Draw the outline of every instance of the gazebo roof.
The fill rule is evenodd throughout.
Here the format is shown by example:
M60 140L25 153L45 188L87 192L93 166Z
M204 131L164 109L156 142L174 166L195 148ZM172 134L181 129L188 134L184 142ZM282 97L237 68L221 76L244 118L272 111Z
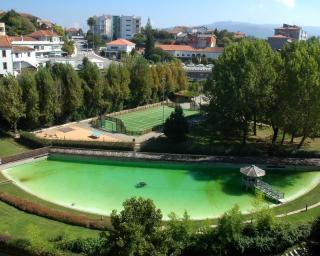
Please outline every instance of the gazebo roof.
M244 167L240 169L240 172L248 177L262 177L266 175L266 174L265 170L262 169L254 165L251 166L245 167Z

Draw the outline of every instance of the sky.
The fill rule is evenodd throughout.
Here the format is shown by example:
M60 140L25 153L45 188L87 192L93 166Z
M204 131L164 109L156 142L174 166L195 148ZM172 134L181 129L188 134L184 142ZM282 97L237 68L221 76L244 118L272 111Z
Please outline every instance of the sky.
M305 26L320 26L320 20L319 16L320 4L320 0L156 0L60 0L0 0L0 10L5 10L14 9L20 12L25 12L33 14L43 19L47 19L66 27L76 27L87 28L86 23L87 18L94 15L110 14L117 15L134 15L142 17L142 24L146 23L148 17L150 17L153 26L159 28L166 28L178 25L192 26L209 24L214 22L223 21L229 21L246 22L262 24L273 24L290 23Z

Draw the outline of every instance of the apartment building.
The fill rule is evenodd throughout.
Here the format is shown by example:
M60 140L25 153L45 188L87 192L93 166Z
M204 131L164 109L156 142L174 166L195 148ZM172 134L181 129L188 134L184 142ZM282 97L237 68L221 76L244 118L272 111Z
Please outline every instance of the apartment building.
M120 19L120 37L128 40L132 39L134 36L136 34L141 32L141 19L140 17L132 16L121 16Z
M96 23L93 28L93 32L98 35L107 40L117 39L119 38L128 39L132 39L136 33L140 33L141 29L141 18L134 16L123 16L105 15L100 16L94 16L95 21Z

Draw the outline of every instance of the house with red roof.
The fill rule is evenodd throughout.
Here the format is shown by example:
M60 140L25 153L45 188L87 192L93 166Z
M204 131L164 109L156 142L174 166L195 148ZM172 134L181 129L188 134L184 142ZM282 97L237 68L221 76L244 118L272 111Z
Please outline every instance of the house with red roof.
M13 45L10 37L3 34L0 38L0 76L11 74L12 75L16 75L22 72L22 70L29 69L36 69L38 66L38 62L36 58L35 51L33 48L25 46L17 46Z
M307 34L301 27L294 25L283 24L283 26L279 28L276 28L275 31L274 35L268 38L268 42L274 51L275 50L279 50L281 49L287 44L295 41L306 40L308 39Z
M15 75L19 73L24 69L31 68L38 68L39 63L43 63L47 62L49 57L61 57L63 52L62 51L63 42L58 35L54 32L50 30L42 30L36 31L26 36L7 36L5 30L5 26L3 26L3 30L0 34L0 75L12 74Z
M156 45L157 48L159 48L175 57L184 60L189 60L193 58L203 58L205 57L212 60L216 59L224 52L224 48L220 47L209 47L201 49L195 48L189 45Z
M107 43L106 42L106 47L102 47L100 50L105 53L106 56L112 58L119 58L122 52L127 54L131 53L133 49L135 49L136 44L132 42L125 39L118 39Z

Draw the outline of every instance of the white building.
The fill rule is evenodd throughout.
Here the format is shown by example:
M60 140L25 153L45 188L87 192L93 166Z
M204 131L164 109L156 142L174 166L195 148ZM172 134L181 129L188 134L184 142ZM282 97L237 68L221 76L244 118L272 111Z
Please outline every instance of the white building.
M32 48L24 46L13 46L8 36L0 36L0 49L1 53L0 64L0 76L2 76L10 74L15 76L25 69L36 69L39 65L35 54L35 50Z
M141 29L141 18L134 16L123 16L105 15L100 16L94 16L95 22L96 23L93 27L93 32L98 35L105 39L110 40L114 39L119 38L131 39L136 33L140 33Z
M132 16L121 16L120 19L120 37L125 39L129 39L129 40L133 38L135 34L142 32L141 31L141 19L140 17Z
M108 46L106 47L101 47L100 50L104 52L107 57L114 58L119 58L121 53L127 53L127 54L131 53L134 48L135 50L135 44L125 39L118 39L116 40L115 40L106 44Z
M4 23L0 23L0 36L5 36L6 35L5 24Z
M93 17L95 21L95 25L93 27L93 33L107 39L112 39L115 33L114 32L113 23L114 23L112 15L104 15L100 16L95 16Z
M210 47L202 49L197 49L192 47L188 45L158 45L155 47L159 48L177 58L178 58L186 60L194 58L200 58L205 57L208 59L212 59L212 60L216 59L224 52L224 48L220 47Z
M4 29L0 29L0 57L0 75L12 74L16 75L24 69L32 68L33 69L38 67L40 63L44 63L48 61L49 57L61 57L63 52L62 51L63 42L57 34L51 31L47 30L43 30L37 31L32 33L27 36L7 36L5 33L5 28L0 23L0 28L2 27Z

